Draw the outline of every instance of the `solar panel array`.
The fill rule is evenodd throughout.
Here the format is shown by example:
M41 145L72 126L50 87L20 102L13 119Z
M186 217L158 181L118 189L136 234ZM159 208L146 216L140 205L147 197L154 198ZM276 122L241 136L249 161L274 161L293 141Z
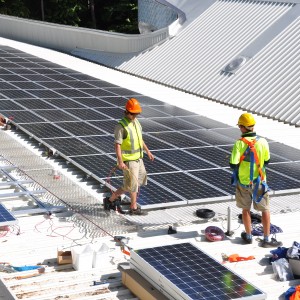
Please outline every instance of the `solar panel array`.
M169 299L201 299L210 300L221 299L225 300L236 299L266 299L266 294L233 272L204 252L190 243L177 244L162 246L131 251L131 257L130 261L131 267L153 284L156 288L164 293Z
M139 204L146 208L233 199L234 188L230 186L229 156L234 142L240 135L239 129L228 126L222 123L194 113L95 78L6 46L0 46L0 111L5 117L10 118L16 126L47 146L55 149L58 153L101 182L106 182L108 177L113 186L117 187L121 182L121 172L111 172L116 163L113 132L116 124L123 116L125 103L129 97L136 97L141 103L143 111L139 118L143 128L145 142L152 151L156 159L152 163L146 156L144 161L148 172L149 186L141 189L139 196ZM269 165L268 180L273 191L281 193L300 190L300 151L271 141L270 146L273 163Z

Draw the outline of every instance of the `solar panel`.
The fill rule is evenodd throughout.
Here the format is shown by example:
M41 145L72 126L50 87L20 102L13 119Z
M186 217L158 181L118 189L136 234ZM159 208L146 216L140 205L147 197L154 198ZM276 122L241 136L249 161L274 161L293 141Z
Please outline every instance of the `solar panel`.
M215 188L221 189L224 192L229 194L227 195L231 195L235 194L235 189L231 184L230 179L231 181L231 173L232 173L229 168L227 169L215 169L196 171L191 171L190 174L211 185Z
M93 96L98 96L96 97L105 96L113 96L114 94L106 90L99 88L84 88L86 89L81 89L81 91L82 91L86 94Z
M146 96L142 95L138 95L140 96L136 97L139 102L143 105L162 105L165 103L163 102L158 100L151 97Z
M83 108L83 106L79 103L70 99L64 98L56 98L54 99L47 99L47 102L51 104L56 106L57 107L62 109L67 108Z
M1 91L1 95L2 94L8 98L13 99L32 98L36 98L34 96L25 91L16 89L14 90L6 90L2 89Z
M86 106L90 108L97 107L114 107L113 105L109 103L98 98L92 97L88 97L86 98L75 98L74 100L80 103L81 104Z
M182 120L186 120L204 128L208 129L219 128L226 128L231 127L221 122L215 121L217 120L210 119L206 117L196 115L198 116L181 117Z
M300 166L300 162L296 163L297 162L292 162L290 163L284 163L274 164L272 163L267 166L268 170L273 170L282 174L284 174L288 176L293 179L298 180L300 183L300 171L299 173Z
M60 94L61 95L65 97L79 98L80 97L88 97L88 94L85 93L77 89L71 88L65 88L63 89L55 89L55 92Z
M270 142L269 145L271 153L273 153L277 155L293 161L299 161L300 159L300 150L277 142Z
M81 139L87 143L91 144L104 152L109 153L115 153L114 142L114 136L110 135L101 135L103 136L84 137Z
M287 176L282 175L273 171L269 168L267 170L267 181L270 188L276 192L276 191L285 190L294 190L299 191L300 189L300 182L293 179Z
M39 138L47 138L62 137L66 137L71 135L50 123L37 123L35 124L26 124L22 124L20 128L30 133L36 137Z
M26 123L34 123L42 122L46 121L44 120L33 113L32 112L23 110L19 111L4 110L1 113L6 117L8 118L12 118L13 121L19 124Z
M0 90L5 89L16 89L16 86L13 85L9 83L0 81Z
M88 171L87 172L92 174L96 176L96 177L100 179L107 180L108 177L112 175L111 173L113 168L116 166L116 159L113 158L107 155L103 154L104 155L97 155L83 156L71 157L71 160L82 168L83 168Z
M145 156L144 161L145 167L149 175L150 174L160 173L167 172L175 172L179 170L178 168L174 167L170 164L168 164L164 162L157 159L158 157L156 156L156 160L154 161L150 161L147 156ZM157 154L156 153L152 153L155 155Z
M15 103L9 100L1 100L0 103L0 111L5 110L22 110L22 107Z
M74 109L65 109L65 111L85 121L92 120L103 120L108 119L108 117L98 112L94 109L82 108Z
M0 224L1 226L10 225L16 224L18 222L16 218L0 203Z
M26 79L31 81L34 82L42 82L51 80L47 77L43 75L34 73L35 74L30 75L26 75Z
M101 130L105 130L108 133L113 133L116 124L116 120L102 120L100 121L89 121L89 123L97 127L101 128Z
M68 86L59 82L55 81L42 81L38 83L40 84L39 85L45 88L54 89L54 90L56 89L67 88Z
M124 109L127 99L119 96L102 96L101 99L106 102L112 105L119 106L123 109L124 112Z
M152 107L148 106L142 106L142 113L140 115L145 118L163 117L167 117L168 115L162 112L157 110Z
M199 148L190 148L185 150L201 158L209 161L221 167L228 167L231 153L230 152L226 152L216 147L203 147Z
M170 299L201 299L210 300L221 299L225 300L236 299L266 299L267 295L246 280L235 273L206 253L192 244L184 242L171 245L166 245L155 247L140 249L131 252L130 265L134 269Z
M10 82L21 81L27 81L27 79L20 76L9 73L10 72L5 73L1 72L0 79ZM27 75L26 77L28 77Z
M79 122L66 122L56 123L56 125L65 130L71 133L72 135L77 136L82 136L99 135L104 133L103 131L87 123L81 121Z
M21 81L19 82L14 82L13 85L15 86L14 89L17 87L18 88L26 90L37 89L41 89L44 87L36 83L28 81Z
M186 130L192 130L199 129L199 126L193 124L185 121L179 120L178 118L174 117L170 117L166 118L155 118L151 120L154 120L158 123L167 126L167 127L172 129L172 128L177 131Z
M51 90L45 89L41 89L39 90L26 90L31 94L37 97L38 98L56 98L60 97L61 99L61 95ZM28 97L21 97L24 98L30 98Z
M144 134L143 138L145 142L149 149L153 150L166 149L170 149L175 148L175 146L168 144L164 142L146 134ZM154 155L156 154L154 153L153 153Z
M203 142L196 139L192 138L187 135L183 134L179 132L159 132L157 133L149 133L148 135L169 143L179 148L188 147L197 147L202 146L207 144Z
M113 87L106 87L106 89L115 94L123 96L132 97L134 96L139 97L140 93L124 88L115 86L111 86Z
M49 110L44 109L43 110L39 110L37 113L46 120L50 121L50 122L69 121L74 121L78 120L73 116L69 114L64 111L57 109L47 109Z
M87 81L87 83L96 87L104 88L107 87L115 86L114 84L101 80L93 78L91 79L85 80L86 83Z
M119 119L123 118L124 114L124 109L116 107L110 108L111 107L107 108L96 108L94 109L105 115L112 118L116 119L120 120Z
M173 165L179 169L180 170L189 170L206 169L216 167L216 166L199 158L192 155L184 151L178 149L174 150L170 149L172 150L163 150L155 151L154 154L157 157Z
M153 132L168 131L172 130L172 129L165 126L154 121L155 120L145 119L140 119L140 124L141 122L143 132Z
M185 116L189 116L196 115L196 114L192 112L172 105L163 104L165 105L158 106L152 107L167 114L173 116L178 116L176 117ZM193 119L190 120L189 118L184 118L186 119L180 119L182 120L192 122Z
M138 196L138 200L139 206L140 204L142 208L159 208L169 206L173 206L182 205L186 204L186 200L181 198L181 197L172 191L166 189L160 186L155 183L149 178L147 185L142 187L139 192Z
M226 136L222 135L219 134L211 130L196 130L192 131L184 132L187 134L202 141L204 143L212 145L233 145L236 139L230 138Z
M38 99L21 99L19 100L15 100L15 102L16 102L22 106L23 108L31 110L42 109L51 109L55 108L46 102L42 100Z
M44 143L45 142L50 145L60 153L66 156L89 155L87 154L98 154L100 150L97 150L90 146L86 144L82 141L76 138L71 137L73 138L53 138L44 140Z
M216 189L192 177L187 174L182 172L172 174L168 173L153 175L149 175L149 179L150 178L161 185L174 192L181 196L183 199L190 200L195 203L202 201L199 199L196 199L198 194L201 199L208 199L220 197L224 199L229 195Z

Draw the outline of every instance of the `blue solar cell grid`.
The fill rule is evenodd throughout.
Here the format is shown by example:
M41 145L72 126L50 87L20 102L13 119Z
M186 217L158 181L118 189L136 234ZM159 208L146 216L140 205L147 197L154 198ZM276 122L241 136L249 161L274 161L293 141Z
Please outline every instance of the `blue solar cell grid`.
M144 277L152 282L161 291L168 297L172 299L218 300L245 299L265 299L266 295L260 290L201 250L190 243L182 243L180 244L168 245L136 250L131 252L131 266Z
M17 223L17 219L0 203L0 224L1 226L10 225Z

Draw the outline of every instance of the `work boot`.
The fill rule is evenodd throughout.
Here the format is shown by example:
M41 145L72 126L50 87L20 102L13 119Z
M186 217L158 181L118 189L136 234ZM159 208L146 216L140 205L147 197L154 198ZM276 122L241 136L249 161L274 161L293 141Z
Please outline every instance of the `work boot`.
M272 239L269 241L267 241L263 240L261 244L261 247L266 248L277 248L282 246L282 242L278 241L274 238L270 238Z
M246 244L252 244L252 238L249 238L247 237L247 233L246 232L242 232L241 235L241 237Z
M143 216L149 214L146 212L142 211L140 207L136 208L138 209L132 209L132 207L129 211L129 215Z
M108 199L111 197L105 197L103 200L104 210L115 210L115 204Z
M121 204L121 200L122 199L118 198L114 201L113 206L114 204L114 210L121 214L125 214L125 211L122 209Z

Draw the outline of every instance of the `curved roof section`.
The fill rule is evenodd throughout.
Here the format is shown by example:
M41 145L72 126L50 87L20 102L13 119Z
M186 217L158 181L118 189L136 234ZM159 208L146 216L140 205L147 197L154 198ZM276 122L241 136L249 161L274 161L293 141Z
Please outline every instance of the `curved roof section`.
M288 2L283 3L267 1L256 2L252 1L228 1L211 2L205 11L184 28L173 38L147 51L123 60L118 57L118 64L112 57L108 60L98 55L94 60L126 72L219 102L249 111L294 125L300 126L299 80L299 38L297 29L300 24L300 4ZM242 54L245 54L243 66L233 72L224 72L226 66Z

